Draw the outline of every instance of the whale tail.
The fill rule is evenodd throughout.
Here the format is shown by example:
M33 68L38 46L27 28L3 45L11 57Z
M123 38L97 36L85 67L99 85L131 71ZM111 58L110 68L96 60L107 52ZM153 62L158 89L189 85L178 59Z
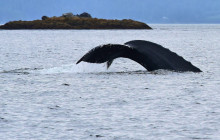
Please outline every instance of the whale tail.
M140 40L136 40L125 43L125 45L115 44L108 44L96 47L91 50L82 57L76 64L80 63L82 61L92 63L102 63L107 62L107 67L108 69L111 65L114 59L121 57L128 58L133 60L140 64L144 67L149 71L157 70L160 69L164 69L178 71L186 71L201 72L201 70L193 65L182 57L173 52L166 48L162 47L162 46L152 42Z

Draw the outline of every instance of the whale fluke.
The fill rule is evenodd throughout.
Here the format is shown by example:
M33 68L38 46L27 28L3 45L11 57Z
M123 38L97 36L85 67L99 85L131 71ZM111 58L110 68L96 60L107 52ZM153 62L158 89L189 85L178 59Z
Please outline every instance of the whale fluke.
M84 55L76 64L80 63L82 61L92 63L102 63L107 62L107 68L109 68L115 58L122 57L131 59L142 65L144 67L149 71L151 71L161 69L171 70L178 71L184 71L201 72L201 70L193 65L182 57L173 52L166 48L165 48L158 44L152 42L141 40L135 40L127 42L126 41L125 45L115 44L108 44L100 46L98 46L94 48Z

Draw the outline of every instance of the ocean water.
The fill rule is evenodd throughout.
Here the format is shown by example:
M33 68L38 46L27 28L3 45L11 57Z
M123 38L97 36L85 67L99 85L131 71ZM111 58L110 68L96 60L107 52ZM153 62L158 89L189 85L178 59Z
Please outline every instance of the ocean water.
M155 30L0 30L0 139L5 140L9 140L14 139L18 140L55 139L76 140L81 139L119 140L174 139L220 139L220 25L151 25ZM204 72L199 73L187 72L181 73L163 70L151 72L146 71L143 67L131 60L122 58L116 59L107 71L106 64L91 64L83 62L77 65L75 63L79 59L89 50L99 45L109 43L118 43L122 44L128 41L137 39L146 40L160 44L182 56L199 68Z

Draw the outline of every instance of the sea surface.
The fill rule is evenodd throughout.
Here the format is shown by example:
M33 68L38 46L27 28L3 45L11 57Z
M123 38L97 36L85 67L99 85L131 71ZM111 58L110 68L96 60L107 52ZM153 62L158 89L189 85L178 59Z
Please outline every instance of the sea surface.
M215 140L220 139L220 25L157 25L153 24L153 30L0 30L0 140L74 140L85 139L91 140L95 139L106 140L157 140L161 139L166 140L211 139ZM101 44L114 43L122 44L128 41L137 39L140 40L147 40L160 44L182 56L196 66L200 68L203 72L199 73L187 72L182 73L164 70L159 70L151 72L146 71L142 66L131 60L123 58L116 59L107 71L106 64L91 64L83 62L77 65L74 63L91 49Z

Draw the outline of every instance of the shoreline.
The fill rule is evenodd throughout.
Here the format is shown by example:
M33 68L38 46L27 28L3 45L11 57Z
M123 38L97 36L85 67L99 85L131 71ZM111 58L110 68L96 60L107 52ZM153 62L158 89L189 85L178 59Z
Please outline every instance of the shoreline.
M13 30L21 30L19 29L27 30L25 29L32 30L40 29L45 30L52 29L75 30L91 29L98 30L117 29L152 29L150 26L145 23L129 19L117 20L101 19L95 18L75 17L52 17L47 19L28 21L20 21L22 20L8 22L4 25L0 25L0 29Z

